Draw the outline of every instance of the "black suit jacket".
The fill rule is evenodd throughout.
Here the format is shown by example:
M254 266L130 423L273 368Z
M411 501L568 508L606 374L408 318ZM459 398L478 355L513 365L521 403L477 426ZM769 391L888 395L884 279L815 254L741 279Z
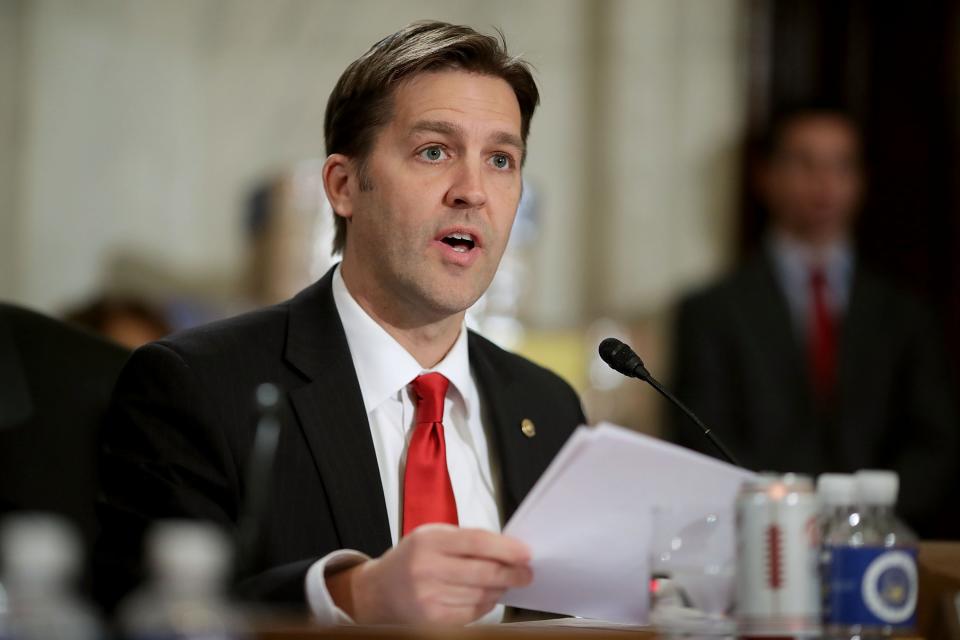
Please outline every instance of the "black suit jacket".
M95 535L96 447L97 436L115 380L128 355L126 349L49 317L11 305L0 304L0 517L13 511L44 511L58 514L75 523L89 547Z
M285 390L286 419L281 436L256 568L240 578L242 592L257 599L304 603L304 575L311 563L337 548L352 548L377 557L390 547L391 539L380 477L361 392L332 293L332 272L288 302L176 335L136 351L118 381L104 435L102 461L102 499L98 508L103 532L98 544L98 596L107 608L140 577L138 561L143 530L156 519L181 517L207 519L235 532L245 490L245 469L255 430L254 388L262 382L275 382ZM470 333L469 356L485 404L502 480L502 508L506 518L513 512L572 431L584 418L576 393L557 376ZM529 417L538 428L531 439L521 432L521 421Z
M922 532L928 532L955 478L958 422L952 384L934 320L921 305L858 265L855 272L848 308L840 330L837 402L827 411L817 409L810 386L805 349L793 328L786 300L767 254L759 254L725 280L682 301L676 322L674 380L676 391L750 468L815 474L826 471L850 472L862 468L890 468L901 473L901 509L905 517ZM695 428L674 413L673 435L678 442L712 454Z

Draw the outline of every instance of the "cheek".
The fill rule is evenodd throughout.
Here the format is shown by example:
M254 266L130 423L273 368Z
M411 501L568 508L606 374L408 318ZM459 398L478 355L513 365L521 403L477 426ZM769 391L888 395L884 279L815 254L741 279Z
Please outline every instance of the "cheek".
M861 191L859 183L854 179L845 178L842 184L842 192L845 199L851 202L856 201Z
M520 200L521 194L521 189L519 185L503 189L494 193L491 199L494 213L493 218L493 222L497 227L509 229L512 225L516 215Z
M787 181L782 192L782 196L788 205L794 202L804 203L812 194L816 192L815 185L808 176L802 175L798 175Z
M412 218L427 218L429 213L435 210L442 201L445 191L443 181L430 176L410 175L405 179L388 183L382 194L384 201L395 217L405 220Z

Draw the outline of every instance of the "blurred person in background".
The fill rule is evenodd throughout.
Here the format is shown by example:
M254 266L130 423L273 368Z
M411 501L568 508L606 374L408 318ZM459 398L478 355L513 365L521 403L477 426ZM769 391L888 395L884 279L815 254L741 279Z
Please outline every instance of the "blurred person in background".
M859 260L854 247L853 227L866 185L858 126L839 110L811 107L782 112L769 131L756 186L769 214L769 228L760 251L719 282L682 300L676 321L673 370L675 390L750 469L815 474L828 471L849 472L863 468L888 468L900 472L902 486L899 510L921 534L937 534L936 519L955 482L958 421L950 373L934 317L922 304L877 275ZM679 443L712 454L701 434L676 413L672 413L672 436Z
M247 200L244 225L248 244L247 264L241 289L240 312L281 302L291 297L323 275L338 259L330 250L334 234L334 216L324 193L321 160L307 160L288 168L279 174L263 180L256 185Z
M91 548L96 530L94 505L97 488L96 441L114 383L128 355L127 349L91 333L39 313L0 302L0 517L16 512L50 512L67 518L81 533L85 545Z
M129 349L133 349L168 335L172 329L163 312L146 301L129 296L111 295L104 295L82 305L69 310L64 315L64 319L69 323L105 337Z

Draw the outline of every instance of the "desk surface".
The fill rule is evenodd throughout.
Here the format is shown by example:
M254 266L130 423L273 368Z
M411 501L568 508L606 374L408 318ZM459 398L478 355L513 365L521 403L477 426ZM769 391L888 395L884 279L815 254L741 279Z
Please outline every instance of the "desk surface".
M323 640L337 638L356 640L411 640L415 639L490 640L545 640L549 638L561 638L565 640L623 640L630 638L650 640L659 636L654 629L603 624L573 619L457 628L430 629L407 627L352 627L318 628L301 619L277 620L256 624L255 637L259 640ZM946 637L948 622L942 618L942 602L945 594L960 592L960 542L925 542L920 544L920 601L918 605L918 636L933 639Z
M486 640L545 640L549 638L562 638L566 640L616 640L635 639L650 640L657 637L657 633L651 628L581 624L576 625L547 623L509 624L456 628L366 627L343 627L322 629L305 625L278 625L259 631L256 635L257 640L324 640L336 638L355 640L411 640L415 639Z

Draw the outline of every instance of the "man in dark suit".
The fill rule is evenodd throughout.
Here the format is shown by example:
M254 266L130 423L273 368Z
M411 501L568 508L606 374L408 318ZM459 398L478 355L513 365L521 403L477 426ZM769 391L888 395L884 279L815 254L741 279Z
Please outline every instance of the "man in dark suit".
M836 111L808 109L783 114L771 133L759 185L772 222L762 250L724 280L682 301L675 330L675 389L749 468L817 474L826 471L849 472L862 468L892 468L901 474L900 512L922 532L928 531L956 474L957 418L947 366L932 317L922 305L871 272L854 254L851 232L863 185L858 130L849 118ZM682 444L703 449L702 437L675 415L674 436Z
M96 440L114 383L128 355L126 349L41 314L8 304L0 304L0 516L23 511L43 511L61 515L77 526L87 546L91 548L96 528L94 505L97 487L96 468Z
M556 376L466 330L463 315L489 285L505 247L519 200L527 134L539 93L525 64L507 55L502 42L462 26L418 22L379 42L346 70L331 95L324 122L328 157L322 171L327 195L336 215L342 262L319 281L286 303L176 335L135 352L118 383L104 441L99 574L102 599L113 602L138 576L137 558L144 530L157 518L206 518L234 531L242 512L247 462L255 432L254 390L260 382L276 382L283 390L286 419L280 438L256 567L240 578L242 591L255 597L306 603L321 621L462 623L499 614L495 604L505 590L530 581L528 549L498 532L575 427L585 421L575 392Z

